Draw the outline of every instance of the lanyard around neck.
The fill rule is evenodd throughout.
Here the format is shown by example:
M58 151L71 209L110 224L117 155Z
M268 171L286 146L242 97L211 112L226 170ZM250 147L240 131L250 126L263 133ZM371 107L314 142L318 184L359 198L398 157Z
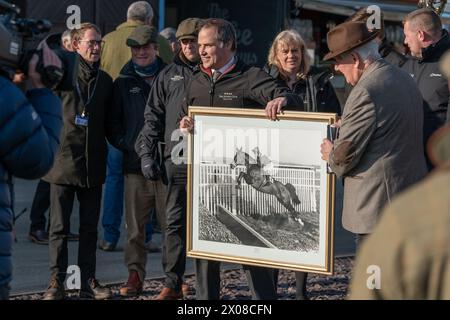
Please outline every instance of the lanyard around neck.
M76 86L77 92L84 105L84 109L83 113L85 113L86 109L86 108L90 103L92 100L93 96L94 96L98 81L99 75L99 73L97 73L95 80L94 86L92 91L90 93L89 86L89 82L88 85L88 94L86 102L83 98L82 92L81 92L79 84L79 79L77 79L76 84Z

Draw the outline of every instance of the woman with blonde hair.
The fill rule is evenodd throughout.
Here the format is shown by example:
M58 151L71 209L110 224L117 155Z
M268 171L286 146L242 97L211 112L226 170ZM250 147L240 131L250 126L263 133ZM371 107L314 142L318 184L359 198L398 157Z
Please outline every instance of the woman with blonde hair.
M329 70L321 71L311 65L312 61L309 55L304 41L298 32L294 30L286 30L279 33L275 38L269 51L268 61L264 69L268 73L273 77L284 83L294 92L301 96L304 102L304 110L310 112L329 112L341 114L341 110L339 102L330 81L332 74Z
M339 102L330 81L332 73L328 71L324 71L320 72L311 65L311 59L308 54L305 43L301 36L294 30L286 30L279 33L275 38L269 51L268 62L264 68L267 73L290 88L292 91L300 96L304 102L304 111L311 112L329 112L341 114L341 110ZM296 296L297 300L302 300L306 299L306 287L307 273L303 272L295 272L297 289Z

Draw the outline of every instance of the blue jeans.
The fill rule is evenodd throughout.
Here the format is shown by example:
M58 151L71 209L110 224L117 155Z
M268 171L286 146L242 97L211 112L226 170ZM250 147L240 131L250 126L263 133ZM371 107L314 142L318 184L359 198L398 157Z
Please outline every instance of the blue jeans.
M151 211L149 215L149 220L147 224L146 225L146 242L150 241L152 239L153 231L153 223L152 218L155 212L155 209L151 209Z
M104 240L111 243L116 244L120 237L120 227L123 214L124 192L123 160L123 156L121 151L108 144L107 169L107 174L104 188L103 209L102 224L104 231Z
M103 239L108 242L115 244L117 243L120 237L120 229L124 207L124 187L123 164L123 155L121 151L108 144L107 169L107 174L104 188L103 209L102 224L104 231ZM146 241L150 241L152 239L153 227L150 219L146 226Z

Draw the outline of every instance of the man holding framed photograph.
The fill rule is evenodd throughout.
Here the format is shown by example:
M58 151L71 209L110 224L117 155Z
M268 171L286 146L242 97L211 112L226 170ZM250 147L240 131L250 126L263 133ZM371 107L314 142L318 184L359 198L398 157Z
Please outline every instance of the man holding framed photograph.
M303 104L299 97L289 92L288 88L282 86L261 69L247 66L236 57L237 42L235 29L231 23L222 19L208 19L199 32L198 40L201 63L199 70L195 73L188 89L179 128L185 132L192 132L194 125L193 120L187 116L187 107L193 105L215 107L242 108L266 108L266 115L271 120L276 120L283 107L291 106L299 111L303 110ZM202 259L196 259L196 289L197 299L204 300L220 300L220 262L211 261ZM251 291L254 299L276 299L277 295L273 269L251 266L244 266Z

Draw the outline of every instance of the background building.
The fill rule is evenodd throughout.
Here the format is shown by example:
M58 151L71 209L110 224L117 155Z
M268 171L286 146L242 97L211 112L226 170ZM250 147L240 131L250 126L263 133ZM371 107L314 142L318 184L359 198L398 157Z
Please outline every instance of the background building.
M238 35L239 56L248 64L261 66L265 63L268 50L273 39L278 32L288 27L297 29L305 39L311 54L317 64L328 50L326 43L326 35L329 29L342 22L360 8L375 4L379 6L383 12L386 24L386 36L389 41L396 44L397 48L403 50L403 31L401 21L406 14L417 8L418 0L372 1L366 0L216 0L148 0L152 5L155 12L154 25L162 29L166 27L176 27L183 19L196 16L201 18L218 17L232 21L236 27ZM89 21L98 25L105 34L111 31L119 24L125 20L127 8L134 0L14 0L9 1L19 6L22 10L22 16L38 19L49 19L54 25L52 32L60 32L66 28L66 21L69 16L66 9L72 5L78 5L81 9L81 22ZM450 6L447 5L442 17L444 23L450 23Z

